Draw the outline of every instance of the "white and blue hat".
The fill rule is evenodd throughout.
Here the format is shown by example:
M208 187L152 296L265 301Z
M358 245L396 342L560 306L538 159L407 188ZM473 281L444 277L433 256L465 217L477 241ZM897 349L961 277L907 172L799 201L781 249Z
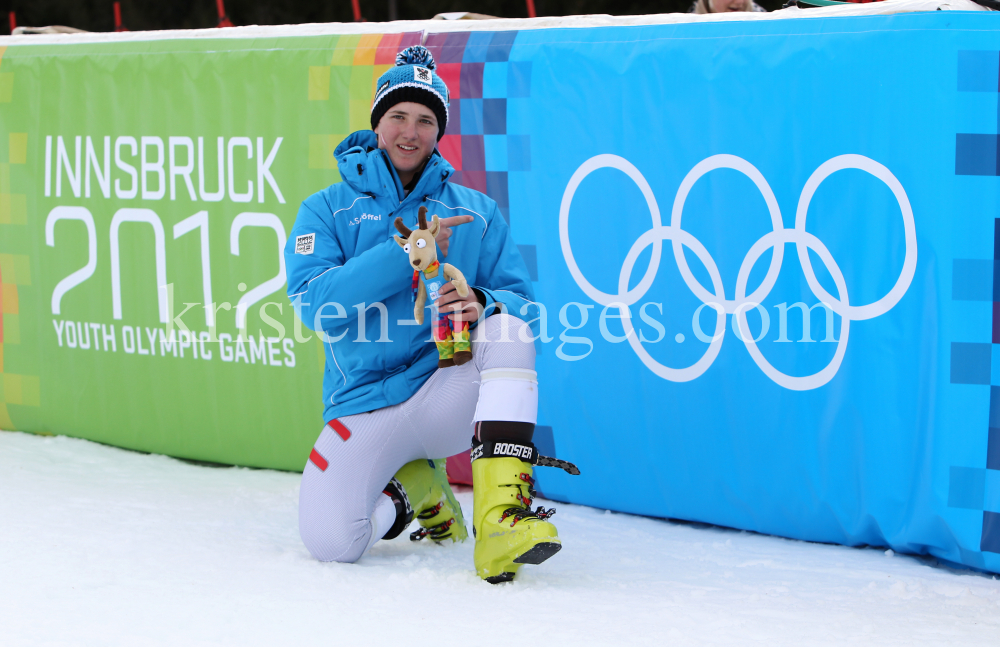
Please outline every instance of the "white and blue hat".
M377 88L371 111L371 125L374 130L386 112L395 105L402 102L414 102L427 106L435 113L439 126L438 141L444 135L448 119L449 93L446 83L434 72L436 64L430 51L423 46L414 45L397 54L395 66L380 76L377 83Z

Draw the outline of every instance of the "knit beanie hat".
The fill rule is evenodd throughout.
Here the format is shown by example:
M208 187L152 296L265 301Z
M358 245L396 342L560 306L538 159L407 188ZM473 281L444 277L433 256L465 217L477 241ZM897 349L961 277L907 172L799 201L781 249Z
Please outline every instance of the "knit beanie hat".
M415 102L426 106L432 110L436 116L439 128L438 142L444 135L448 119L449 92L446 84L434 71L436 64L430 51L423 46L414 45L397 54L395 65L379 77L371 112L371 126L374 131L384 114L395 105L402 102Z

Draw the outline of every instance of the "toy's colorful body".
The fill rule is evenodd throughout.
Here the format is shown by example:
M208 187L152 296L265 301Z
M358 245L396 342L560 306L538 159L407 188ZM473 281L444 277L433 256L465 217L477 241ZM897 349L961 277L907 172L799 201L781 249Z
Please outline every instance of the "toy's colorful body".
M401 217L396 219L395 226L405 238L395 236L396 241L410 257L411 266L415 268L412 284L414 304L414 317L418 324L423 324L425 306L430 299L435 320L432 325L433 337L439 353L439 368L464 364L472 358L469 334L469 325L467 321L455 322L448 317L450 313L438 311L433 305L445 284L450 281L461 298L467 297L470 291L463 274L452 265L438 263L435 238L440 228L438 216L434 216L429 227L426 220L426 207L420 207L418 214L419 229L411 231L403 225Z
M433 315L432 328L433 337L439 354L439 360L446 361L453 361L456 353L461 357L465 353L471 353L468 321L454 322L449 318L447 313L435 310ZM415 269L413 277L413 293L415 302L419 288L419 284L423 282L426 298L432 303L437 300L441 289L447 281L440 263L436 261L422 271Z

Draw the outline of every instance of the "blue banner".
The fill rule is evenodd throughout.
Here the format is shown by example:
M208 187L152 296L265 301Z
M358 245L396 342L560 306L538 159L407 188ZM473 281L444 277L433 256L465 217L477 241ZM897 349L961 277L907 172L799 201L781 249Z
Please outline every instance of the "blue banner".
M539 319L540 449L581 465L580 478L543 469L540 488L551 498L640 514L694 520L814 541L880 545L1000 572L1000 355L1000 311L994 285L998 235L998 80L1000 15L938 12L887 16L528 31L511 34L431 35L436 55L461 66L460 129L441 143L461 171L459 179L497 197L531 269L542 313L523 313Z

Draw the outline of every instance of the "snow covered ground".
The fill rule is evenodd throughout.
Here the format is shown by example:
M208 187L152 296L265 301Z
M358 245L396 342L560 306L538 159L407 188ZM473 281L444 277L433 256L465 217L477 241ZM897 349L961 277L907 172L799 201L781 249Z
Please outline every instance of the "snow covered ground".
M917 644L1000 645L1000 581L992 576L935 566L928 561L865 549L813 544L724 529L692 526L559 503L556 518L565 549L543 565L524 568L517 582L494 587L477 579L472 569L472 543L445 547L399 539L379 543L357 565L325 564L312 560L297 536L298 475L273 471L198 466L161 456L139 454L75 439L0 432L0 646L288 645L511 644L564 645L912 645ZM467 512L471 511L471 491L458 494Z

